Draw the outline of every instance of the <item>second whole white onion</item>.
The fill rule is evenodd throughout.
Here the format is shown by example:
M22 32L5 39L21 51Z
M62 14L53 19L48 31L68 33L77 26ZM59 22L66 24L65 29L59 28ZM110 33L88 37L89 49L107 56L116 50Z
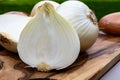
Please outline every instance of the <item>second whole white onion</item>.
M78 1L65 1L67 2L63 2L57 9L58 13L68 20L76 30L79 36L79 38L81 42L81 50L82 52L85 51L93 45L96 40L96 39L98 35L98 25L97 20L95 15L92 11L87 5L82 2Z

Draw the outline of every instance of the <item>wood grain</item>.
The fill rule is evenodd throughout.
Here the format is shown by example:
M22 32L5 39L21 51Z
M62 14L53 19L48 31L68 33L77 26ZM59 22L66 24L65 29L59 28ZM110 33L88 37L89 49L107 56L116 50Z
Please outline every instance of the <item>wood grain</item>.
M19 58L17 54L12 54L14 53L9 52L3 48L0 49L0 80L97 80L109 69L118 61L120 60L120 37L117 37L108 35L100 34L98 38L97 39L96 43L87 51L83 53L80 53L79 58L75 61L76 62L67 68L59 71L53 70L51 71L46 73L44 72L39 72L35 69L30 68L30 67L22 62Z

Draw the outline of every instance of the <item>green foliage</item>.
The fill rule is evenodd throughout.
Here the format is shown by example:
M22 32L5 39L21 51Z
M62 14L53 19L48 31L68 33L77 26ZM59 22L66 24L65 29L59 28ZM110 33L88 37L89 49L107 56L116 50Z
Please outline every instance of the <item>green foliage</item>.
M99 19L105 15L110 14L108 13L119 12L120 10L120 1L118 0L80 0L82 1L90 7L95 13L98 19ZM40 1L41 0L0 0L0 14L5 13L3 12L14 11L21 11L25 12L30 13L32 8L36 3ZM66 0L53 0L59 3L61 3L65 1Z

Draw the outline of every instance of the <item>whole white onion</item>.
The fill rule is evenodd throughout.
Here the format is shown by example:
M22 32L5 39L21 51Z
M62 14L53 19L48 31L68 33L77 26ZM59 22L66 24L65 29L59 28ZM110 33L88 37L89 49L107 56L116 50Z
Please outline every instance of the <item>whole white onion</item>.
M91 12L93 11L89 9L87 5L82 2L78 1L65 1L67 2L63 2L57 9L58 13L68 20L76 30L79 36L79 37L81 44L81 51L84 51L91 47L96 40L96 39L98 35L98 27L97 20L93 12Z
M35 15L38 8L39 7L40 7L45 3L49 3L53 5L55 9L59 6L59 3L58 3L54 1L51 1L47 0L45 1L41 1L34 5L34 6L31 12L31 16L34 16Z

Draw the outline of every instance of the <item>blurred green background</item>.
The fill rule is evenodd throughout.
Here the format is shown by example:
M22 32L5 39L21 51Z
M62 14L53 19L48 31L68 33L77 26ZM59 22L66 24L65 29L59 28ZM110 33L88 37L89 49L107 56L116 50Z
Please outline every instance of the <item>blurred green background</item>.
M120 0L79 0L81 1L88 5L89 7L90 8L95 12L96 16L98 19L98 20L105 15L110 14L108 13L119 12L120 10ZM32 8L36 3L40 1L41 0L0 0L0 14L5 13L3 12L14 11L21 11L29 13L31 12ZM65 1L66 0L53 0L59 3L61 3Z

